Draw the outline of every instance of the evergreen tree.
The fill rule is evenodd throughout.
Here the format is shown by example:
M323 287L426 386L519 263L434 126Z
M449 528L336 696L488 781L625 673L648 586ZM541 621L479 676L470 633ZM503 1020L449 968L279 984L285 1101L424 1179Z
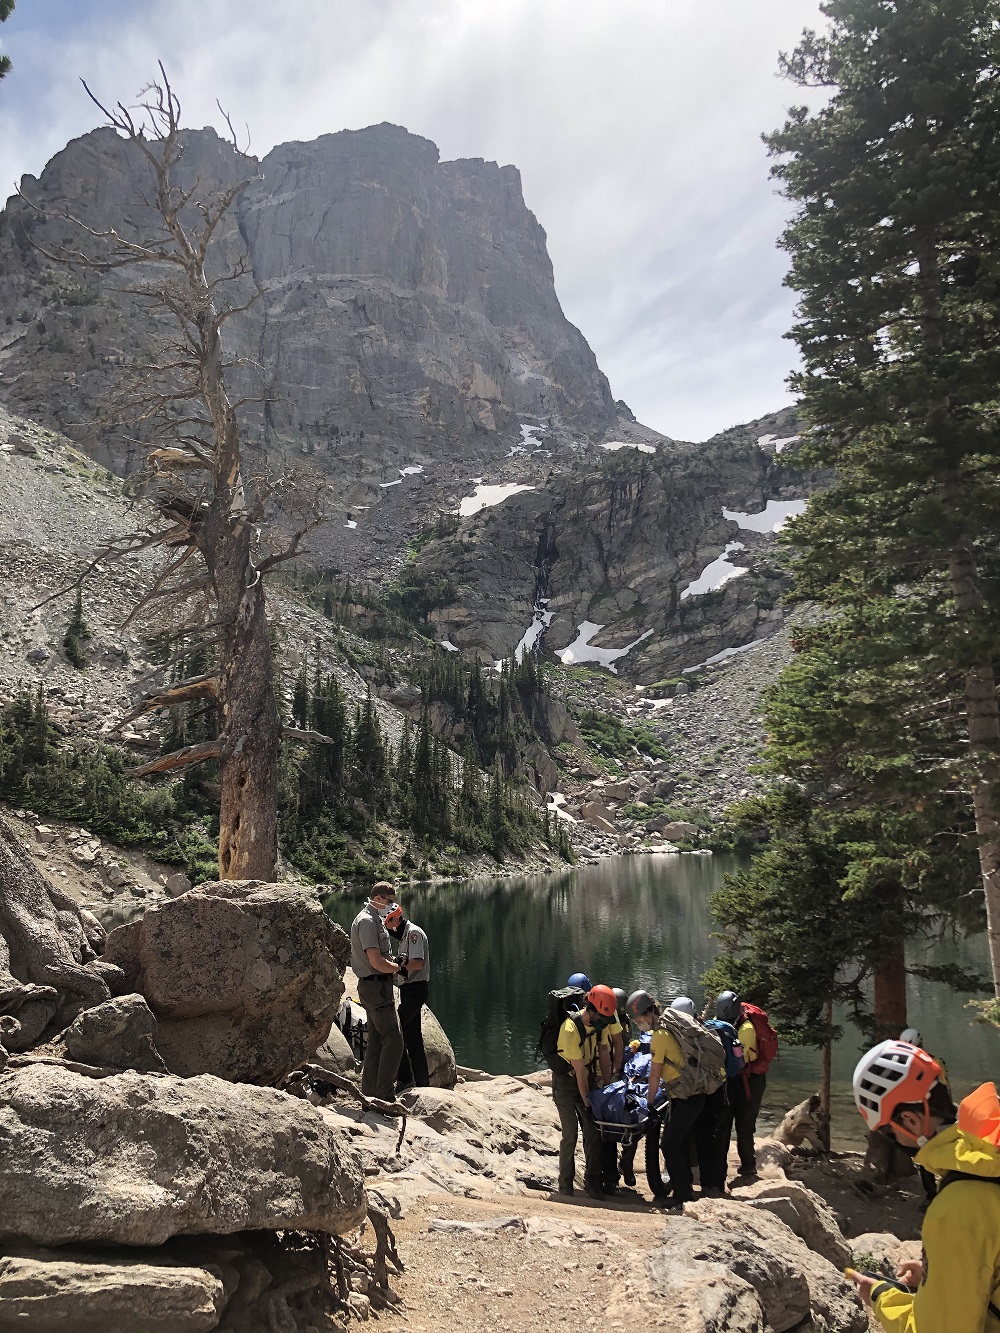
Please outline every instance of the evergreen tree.
M82 600L82 588L78 586L72 614L63 641L63 646L67 659L76 669L81 670L87 665L83 649L83 642L92 636L84 618Z
M0 22L4 22L8 18L15 8L15 0L0 0ZM11 70L11 61L9 56L5 55L0 55L0 80Z
M834 768L863 775L870 746L877 746L872 766L876 799L913 811L934 792L964 788L973 806L996 992L1000 995L1000 723L995 672L1000 646L1000 324L1000 270L993 258L1000 233L998 102L1000 83L1000 0L828 0L821 7L831 22L826 35L807 34L783 66L795 81L829 90L820 110L793 109L783 129L769 138L776 174L797 211L782 241L793 261L788 281L800 297L794 336L804 367L792 380L812 427L798 461L835 471L836 480L791 527L797 596L821 603L831 617L808 645L833 652L839 675L825 684L834 695L845 679ZM805 763L831 758L808 732L797 739ZM945 745L930 744L936 725Z
M309 689L305 662L303 661L295 681L291 709L292 722L294 726L303 730L308 729L309 725Z

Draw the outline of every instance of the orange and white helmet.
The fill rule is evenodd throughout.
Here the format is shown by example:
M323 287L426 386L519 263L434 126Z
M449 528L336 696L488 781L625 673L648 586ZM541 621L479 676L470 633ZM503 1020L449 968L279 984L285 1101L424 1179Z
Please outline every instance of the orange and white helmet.
M889 1124L897 1107L910 1103L923 1103L941 1076L941 1067L928 1053L917 1046L901 1040L886 1040L867 1052L856 1065L853 1078L853 1091L856 1104L869 1129L874 1130Z

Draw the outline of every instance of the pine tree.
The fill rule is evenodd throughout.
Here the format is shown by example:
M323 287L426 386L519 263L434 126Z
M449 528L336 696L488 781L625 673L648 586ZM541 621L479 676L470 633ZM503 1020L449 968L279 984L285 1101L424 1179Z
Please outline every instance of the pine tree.
M82 588L78 586L73 611L63 641L63 646L67 659L76 669L81 670L87 665L83 649L83 642L92 636L84 618L82 600Z
M15 7L15 0L0 0L0 22L5 21L13 11ZM11 62L10 57L5 54L0 56L0 80L11 70Z
M877 784L879 799L919 803L911 777L915 768L925 790L964 788L974 809L995 989L1000 996L1000 732L996 672L1000 646L1000 346L1000 270L992 258L1000 236L1000 136L996 135L1000 60L1000 0L827 0L828 34L807 34L784 67L792 79L830 92L820 110L793 109L783 129L769 137L776 175L797 211L782 241L793 261L788 282L800 295L794 333L805 368L792 380L812 427L799 461L836 472L836 480L792 526L797 597L819 601L831 617L819 634L851 683L846 692L855 730L844 728L840 765L862 774L866 745L878 741ZM921 714L939 721L946 747L907 748L933 728L919 725ZM886 698L899 697L902 712L886 715Z

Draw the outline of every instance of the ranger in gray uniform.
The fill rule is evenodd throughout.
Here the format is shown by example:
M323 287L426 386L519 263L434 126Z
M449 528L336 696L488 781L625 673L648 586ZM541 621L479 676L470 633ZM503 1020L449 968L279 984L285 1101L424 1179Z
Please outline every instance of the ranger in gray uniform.
M429 1085L428 1067L422 1033L421 1013L427 1000L430 965L427 935L420 927L407 920L399 904L393 904L385 918L386 931L399 942L397 955L400 971L397 981L401 988L399 1018L405 1050L398 1070L397 1093L411 1086L424 1087Z
M368 902L357 915L351 927L351 965L358 979L358 997L367 1014L367 1044L361 1083L362 1094L388 1101L394 1100L396 1077L403 1051L403 1042L394 1001L393 978L400 969L391 957L389 937L382 920L394 898L393 885L379 881L372 888Z

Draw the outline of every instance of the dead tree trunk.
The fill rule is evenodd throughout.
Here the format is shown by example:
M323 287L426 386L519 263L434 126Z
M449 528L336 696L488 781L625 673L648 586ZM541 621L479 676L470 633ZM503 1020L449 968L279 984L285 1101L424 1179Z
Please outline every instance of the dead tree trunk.
M879 952L873 975L873 1017L875 1038L879 1041L896 1036L907 1027L907 996L906 991L907 973L905 953L904 894L902 885L895 881L883 881L874 889L880 908Z
M990 659L970 664L965 672L964 691L970 759L973 776L972 791L982 880L987 918L988 937L995 996L1000 997L1000 715L995 667ZM949 553L949 572L956 613L960 617L972 618L982 613L983 599L980 591L977 565L971 540L965 539Z
M300 504L307 512L301 527L274 544L263 522L270 502L295 490L295 478L244 477L237 402L227 395L226 372L240 363L225 356L223 326L257 299L256 285L248 301L225 302L220 295L226 283L244 283L250 270L246 256L221 276L210 277L209 253L228 209L256 175L256 165L240 151L230 128L235 167L251 169L248 177L206 192L198 180L185 189L176 178L183 154L179 103L161 66L162 81L145 88L135 115L120 103L112 111L98 103L110 126L146 161L153 188L136 206L145 223L97 231L75 216L60 216L77 226L85 239L81 250L35 248L57 262L86 269L138 268L146 280L124 289L176 323L176 332L159 359L133 364L110 414L161 445L148 452L146 480L163 525L111 542L94 563L159 545L168 553L160 577L134 610L172 599L196 619L179 627L191 652L199 645L192 633L210 630L217 664L214 671L152 693L138 703L131 717L199 699L214 704L219 720L219 737L165 754L135 770L133 776L171 772L209 759L219 762L220 791L219 879L274 879L277 863L277 786L282 724L275 697L264 579L273 566L301 555L301 540L324 519L313 488Z
M70 898L40 873L29 853L7 822L0 816L0 1015L11 1015L19 1025L19 1031L4 1033L3 1044L10 1050L23 1050L36 1043L48 1029L58 1030L81 1009L110 998L109 983L125 981L120 969L100 959L105 933L95 918L86 916Z

